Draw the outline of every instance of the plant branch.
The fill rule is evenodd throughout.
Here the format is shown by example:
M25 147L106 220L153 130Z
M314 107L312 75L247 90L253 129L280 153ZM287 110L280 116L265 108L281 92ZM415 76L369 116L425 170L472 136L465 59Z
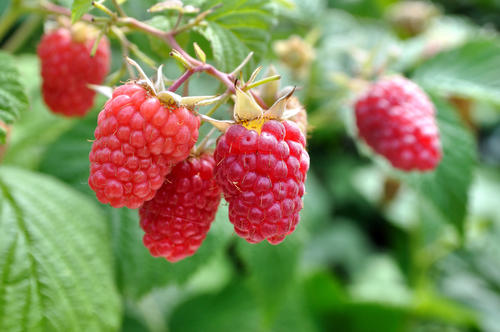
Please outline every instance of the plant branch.
M109 16L110 23L120 27L127 27L133 30L142 32L157 38L161 39L182 56L192 68L196 68L196 71L202 71L216 78L227 87L231 93L235 93L234 83L235 77L234 73L226 73L219 70L212 65L208 64L204 64L200 61L189 55L178 43L175 38L175 34L179 33L179 31L183 31L183 27L175 31L163 31L138 20L132 17L127 16L119 17L108 9L103 6L99 2L95 2L94 5L105 11ZM38 7L23 7L29 11L36 11L48 14L54 14L58 15L71 16L71 11L68 9L49 2L44 2ZM198 20L195 19L196 25L216 8L212 8L197 16L202 18ZM81 18L86 21L92 22L101 18L86 14ZM240 65L235 72L241 70ZM244 62L245 63L249 60L249 56Z
M183 75L181 76L176 80L173 83L168 89L168 91L174 92L190 77L196 72L200 70L196 70L196 68L192 68L185 71Z

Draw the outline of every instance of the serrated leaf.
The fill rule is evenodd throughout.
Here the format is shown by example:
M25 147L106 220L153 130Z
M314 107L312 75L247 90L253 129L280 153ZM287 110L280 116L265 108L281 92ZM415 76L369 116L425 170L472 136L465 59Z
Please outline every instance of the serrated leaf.
M158 12L170 10L176 11L180 13L185 14L195 13L199 12L199 8L190 5L184 6L181 0L168 0L157 3L148 9L148 12Z
M49 145L40 163L39 170L43 172L57 177L61 180L69 184L74 188L93 197L94 193L88 185L89 167L89 161L88 156L92 145L91 141L94 137L93 133L97 122L96 117L91 115L83 120L78 122L57 139L56 141Z
M167 31L171 30L174 26L176 21L176 17L169 17L157 15L145 22L154 27L163 31ZM162 57L167 57L168 59L171 49L164 41L152 36L148 36L148 37L152 50Z
M142 243L143 232L139 225L139 218L136 210L108 208L108 213L112 227L113 243L117 264L117 278L123 293L127 296L133 298L138 298L156 287L164 286L169 283L183 283L209 261L209 258L225 248L231 235L231 226L227 218L227 210L226 206L221 206L206 238L196 254L176 263L171 263L164 259L152 257Z
M206 28L199 32L210 42L216 64L219 69L227 72L231 71L239 65L250 51L248 47L240 42L236 36L231 31L227 30L212 22L208 22Z
M456 95L481 100L485 100L493 102L500 106L500 77L497 70L500 66L500 41L496 39L490 40L475 40L467 43L456 49L438 54L438 55L422 64L415 73L414 79L429 91L436 93L447 95Z
M25 90L20 80L20 75L15 65L15 59L10 55L4 52L0 52L0 121L9 125L19 118L21 112L27 109L29 104L28 99L25 93ZM0 142L5 140L6 130L0 130Z
M453 109L443 101L437 98L433 98L437 111L437 118L443 150L443 157L437 169L433 172L409 174L403 177L419 194L429 208L433 210L447 223L453 225L461 233L463 232L468 198L468 190L473 178L473 174L476 158L475 142L473 136L464 126Z
M47 176L13 168L1 167L0 175L0 331L101 331L118 329L120 323L121 305L113 280L113 272L107 225L101 213L87 198L63 184Z
M197 332L201 331L208 332L215 332L236 330L240 332L249 332L260 331L259 326L259 315L257 306L249 289L241 282L236 282L217 294L213 295L201 295L189 300L181 305L173 312L169 328L170 331Z
M92 6L92 0L74 0L71 9L71 17L72 23L74 23L79 20L82 16L88 12Z
M283 242L278 245L272 245L264 241L258 244L251 245L242 240L238 241L237 249L251 275L250 280L250 286L254 291L261 306L265 311L265 318L268 323L273 321L283 300L285 299L288 292L296 281L296 275L299 255L302 245L296 234L286 238Z
M199 28L200 33L210 41L217 66L224 71L232 71L251 51L255 52L255 57L258 58L264 55L268 49L270 37L270 29L273 22L273 16L267 1L259 0L250 0L246 1L236 1L224 2L223 6L216 10L205 19L209 22L205 28ZM211 0L204 3L203 9L211 8L221 2L217 0Z
M25 168L36 169L44 153L46 146L55 140L59 135L70 127L74 120L55 115L46 108L41 93L40 84L41 80L37 56L32 55L25 55L16 57L16 63L19 69L21 81L26 88L27 94L29 98L31 106L29 110L21 113L19 120L13 125L9 141L9 146L2 162L4 164L19 166Z
M166 285L170 282L179 283L184 282L202 266L206 264L209 258L217 252L224 249L232 235L232 228L227 216L227 206L221 204L215 220L207 237L198 251L195 255L177 263L173 264L161 258L152 257L142 243L143 232L140 228L137 210L106 208L111 225L113 246L117 264L117 275L118 283L123 293L128 297L137 298L149 292L152 288ZM88 157L91 146L89 139L93 134L96 122L95 117L88 117L83 121L79 122L62 136L48 148L40 167L42 171L55 176L96 200L94 192L88 187L89 163Z

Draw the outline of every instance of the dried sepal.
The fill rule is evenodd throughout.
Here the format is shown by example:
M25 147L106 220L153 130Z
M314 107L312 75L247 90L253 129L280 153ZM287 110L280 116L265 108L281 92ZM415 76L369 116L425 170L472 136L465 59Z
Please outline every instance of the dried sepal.
M250 52L244 60L232 71L230 75L235 76L239 74L242 70L244 66L248 63L254 54L254 52Z
M87 84L87 87L95 91L108 98L111 98L112 96L113 90L111 87L102 85Z
M243 92L239 87L235 87L236 95L236 99L234 109L234 119L238 121L246 121L251 120L262 117L263 112L262 108L258 105L252 96L248 93Z
M276 119L282 119L284 116L288 100L293 94L295 90L295 88L288 92L288 93L277 100L276 101L264 114L265 118Z
M181 97L180 103L181 105L186 107L193 108L196 106L202 106L209 105L215 103L219 100L220 96L214 95L210 95L212 96L193 96Z
M145 73L138 63L128 57L125 57L126 61L130 64L136 69L139 74L139 76L152 91L156 94L157 92L155 85L153 83Z
M205 121L210 123L211 124L220 131L222 132L226 132L229 128L230 126L235 124L235 121L229 120L217 120L203 114L199 114L200 118Z
M162 72L163 66L163 64L159 66L157 70L157 79L155 83L155 84L157 91L163 91L165 90L165 86L164 77Z
M252 73L247 83L248 84L249 84L253 83L260 72L263 68L264 67L260 66L256 68Z

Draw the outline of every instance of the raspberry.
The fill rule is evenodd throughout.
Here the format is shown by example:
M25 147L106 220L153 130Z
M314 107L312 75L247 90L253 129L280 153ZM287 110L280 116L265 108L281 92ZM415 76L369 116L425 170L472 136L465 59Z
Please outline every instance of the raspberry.
M98 116L98 123L95 133L95 137L89 157L90 163L89 185L96 193L97 198L103 203L108 203L114 207L139 208L144 201L152 199L174 164L187 158L198 137L199 118L184 107L169 107L162 104L159 99L142 86L134 83L128 83L117 88Z
M175 262L195 253L205 238L210 226L214 219L221 197L221 191L214 180L214 168L215 162L212 156L208 154L204 154L199 157L191 157L175 166L154 198L143 205L139 210L140 218L140 224L145 233L143 240L144 244L155 257L162 256L171 262Z
M87 38L82 41L78 41L73 38L70 29L60 28L43 36L37 50L41 63L41 75L43 80L42 89L43 98L48 107L54 112L63 114L67 116L83 116L93 105L95 91L88 88L86 84L101 84L109 71L110 53L109 43L106 37L101 38L93 58L90 54L95 38Z
M260 132L248 129L244 126L239 124L232 125L218 140L215 152L216 170L216 178L223 191L225 199L229 202L229 218L234 227L236 233L251 243L256 243L265 239L272 244L278 244L289 234L293 232L299 220L299 212L303 206L302 197L305 190L304 183L309 165L309 157L305 147L305 138L297 125L291 121L268 120L260 127Z
M406 171L417 170L426 171L435 169L441 159L441 147L438 128L436 124L434 106L425 93L414 83L402 77L397 76L383 79L374 84L365 95L358 100L355 105L356 121L360 137L376 152L387 158L394 167Z
M293 121L297 124L299 128L307 139L308 121L307 113L304 107L300 102L298 98L294 96L291 96L288 101L287 104L287 109L299 109L299 112L294 116L290 119Z

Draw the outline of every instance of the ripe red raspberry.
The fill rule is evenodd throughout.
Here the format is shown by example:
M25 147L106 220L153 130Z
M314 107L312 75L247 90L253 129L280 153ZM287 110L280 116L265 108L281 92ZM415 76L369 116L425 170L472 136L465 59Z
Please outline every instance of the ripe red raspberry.
M199 157L191 157L175 166L154 198L143 205L139 210L140 218L140 224L145 233L143 240L144 244L155 257L162 256L171 262L175 262L195 253L205 238L210 226L214 219L221 197L221 191L214 180L214 169L215 163L213 157L208 154L204 154Z
M154 96L143 87L134 83L129 83L115 89L112 98L108 100L98 117L98 123L95 133L95 137L89 157L90 161L90 170L89 185L96 193L98 199L103 203L108 203L114 207L138 208L146 201L152 199L174 164L187 158L198 137L199 118L190 111L184 107L172 107L163 105L158 98Z
M95 38L87 38L81 41L73 38L70 29L60 28L43 36L37 50L41 63L41 75L43 80L42 89L43 98L48 107L54 112L63 114L67 116L84 116L88 110L92 108L95 92L87 87L87 84L101 84L109 71L110 53L109 43L106 37L101 38L93 58L90 54Z
M299 220L299 212L303 206L302 197L305 190L304 183L309 165L309 157L305 147L305 139L297 124L291 121L269 120L262 125L260 133L238 124L232 125L218 140L215 152L216 170L216 178L223 191L225 199L229 202L229 218L234 227L237 234L251 243L256 243L265 239L272 244L278 244L289 234L293 232Z
M405 78L397 76L383 79L374 84L365 95L358 100L355 105L356 122L359 134L373 150L387 158L394 167L407 171L415 170L426 171L435 169L441 158L441 147L439 133L436 123L434 106L425 93L414 83Z

